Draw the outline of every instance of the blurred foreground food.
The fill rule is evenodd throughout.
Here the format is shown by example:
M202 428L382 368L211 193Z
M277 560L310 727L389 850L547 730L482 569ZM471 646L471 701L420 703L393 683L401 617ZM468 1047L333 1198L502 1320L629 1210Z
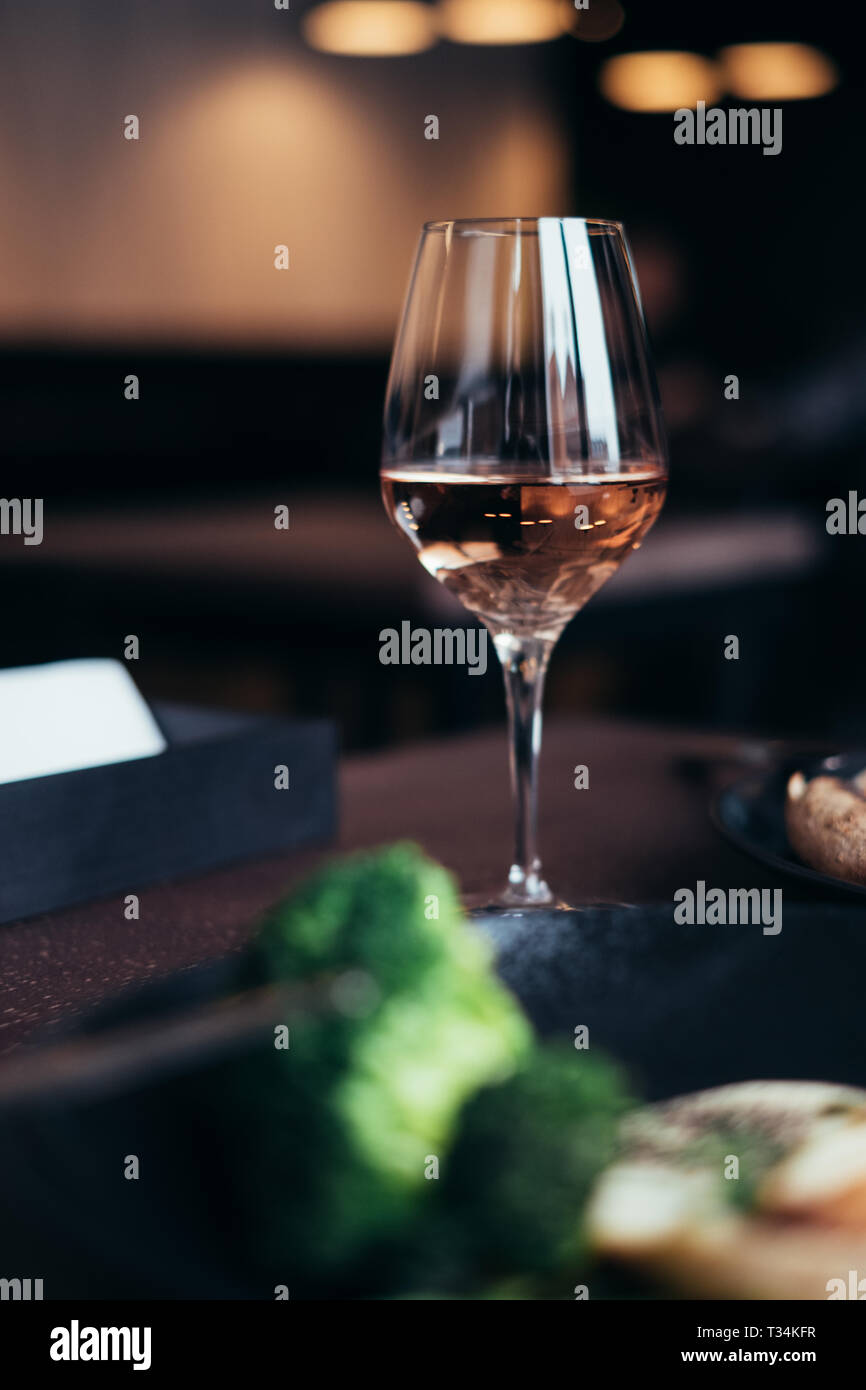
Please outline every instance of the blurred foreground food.
M687 1096L633 1113L622 1127L624 1154L601 1178L587 1213L592 1243L600 1254L623 1262L689 1298L816 1299L866 1296L866 1091L820 1082L744 1082ZM862 1294L850 1293L850 1270L864 1279Z
M268 916L244 966L245 982L315 981L325 990L326 1008L292 1021L287 1048L273 1040L219 1068L219 1098L239 1151L248 1229L295 1297L482 1293L490 1280L575 1268L584 1250L582 1208L593 1179L614 1153L615 1121L626 1105L618 1073L610 1066L572 1048L558 1051L535 1044L523 1013L493 971L489 945L463 917L450 876L408 844L331 863Z
M450 876L409 844L332 861L269 914L245 951L120 998L72 1032L108 1087L28 1096L6 1109L0 1132L0 1251L9 1265L38 1264L54 1297L320 1299L828 1298L866 1296L866 1091L807 1082L745 1082L636 1109L615 1062L573 1044L537 1041L519 1005L497 977L487 937L462 915ZM160 1037L163 1026L182 1034L153 1075L138 1065L129 1076L130 1043ZM117 1153L140 1155L144 1182L118 1179ZM60 1041L42 1059L68 1065L67 1044ZM204 1012L210 1032L205 1046L196 1032Z

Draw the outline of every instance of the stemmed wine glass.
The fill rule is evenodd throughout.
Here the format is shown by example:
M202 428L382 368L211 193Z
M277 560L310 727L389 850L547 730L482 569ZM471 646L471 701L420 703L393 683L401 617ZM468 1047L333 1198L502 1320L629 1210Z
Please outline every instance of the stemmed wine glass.
M667 451L637 283L622 225L598 219L514 218L430 222L423 229L395 346L386 396L381 484L386 510L428 570L482 621L491 635L504 672L515 822L513 859L506 887L491 906L509 912L563 905L544 882L537 846L537 786L543 680L553 647L570 619L611 576L652 525L665 499Z

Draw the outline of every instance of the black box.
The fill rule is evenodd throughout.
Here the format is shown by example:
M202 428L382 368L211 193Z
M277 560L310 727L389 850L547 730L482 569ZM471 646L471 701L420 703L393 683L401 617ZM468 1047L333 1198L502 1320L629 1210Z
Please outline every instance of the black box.
M0 924L210 869L223 864L332 838L336 827L336 731L327 721L293 721L225 713L161 704L153 710L169 746L162 755L0 785ZM276 767L288 768L288 789L276 789Z

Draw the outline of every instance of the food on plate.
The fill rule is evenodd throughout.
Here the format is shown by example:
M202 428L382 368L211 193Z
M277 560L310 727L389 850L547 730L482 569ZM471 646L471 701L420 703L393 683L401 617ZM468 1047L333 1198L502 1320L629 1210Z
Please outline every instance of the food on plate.
M722 1087L633 1112L622 1125L623 1155L604 1173L591 1198L587 1220L591 1242L597 1253L635 1268L678 1293L697 1298L825 1299L852 1268L866 1273L866 1091L820 1082L748 1082Z
M554 1297L569 1297L588 1260L583 1217L588 1193L616 1151L619 1120L632 1104L618 1068L597 1053L537 1042L519 1005L495 974L489 941L462 915L451 876L409 844L332 861L268 915L243 962L242 985L304 981L321 993L322 1006L290 1018L288 1046L275 1047L271 1038L212 1069L207 1085L214 1122L227 1136L226 1166L241 1177L237 1218L262 1264L297 1298L384 1297L538 1298L549 1276Z
M283 1026L196 1074L174 1103L220 1158L235 1220L263 1287L286 1286L292 1299L348 1298L572 1299L579 1286L595 1297L646 1296L825 1298L831 1281L866 1266L866 1092L847 1087L800 1082L748 1082L636 1109L618 1067L598 1052L537 1040L517 1002L496 976L489 942L462 914L451 877L411 845L399 845L331 862L269 913L238 965L237 987L302 983L308 1004L293 1010Z
M785 811L785 823L789 840L796 853L812 868L853 883L866 884L866 772L849 782L826 774L807 781L802 772L795 772L788 781Z

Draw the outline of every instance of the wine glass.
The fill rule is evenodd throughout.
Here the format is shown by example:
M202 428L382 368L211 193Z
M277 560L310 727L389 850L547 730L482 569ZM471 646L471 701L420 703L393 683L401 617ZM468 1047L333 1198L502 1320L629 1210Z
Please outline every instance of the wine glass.
M392 358L385 408L381 486L387 513L429 571L487 627L503 668L510 740L510 766L514 805L514 853L506 887L487 908L512 913L542 907L565 907L544 881L537 845L537 796L542 690L551 651L568 622L639 544L661 510L666 490L667 449L637 283L622 225L598 219L544 217L438 221L424 225Z

